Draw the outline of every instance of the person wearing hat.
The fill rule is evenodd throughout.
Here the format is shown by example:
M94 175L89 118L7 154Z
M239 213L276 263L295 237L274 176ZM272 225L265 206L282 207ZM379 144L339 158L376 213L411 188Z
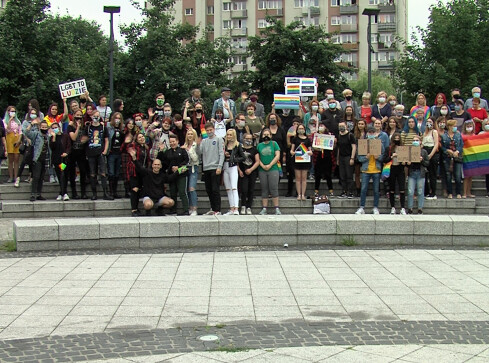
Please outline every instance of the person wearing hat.
M374 203L373 214L376 215L380 214L378 207L380 194L379 192L380 182L380 177L381 175L385 149L381 143L381 151L380 155L358 155L357 158L361 164L361 191L360 206L355 214L365 214L364 208L365 210L366 197L370 180L373 182ZM370 124L367 129L367 140L373 140L378 139L374 125Z
M237 115L237 112L235 102L230 98L231 94L231 90L227 87L223 87L221 90L221 98L215 100L213 106L211 114L211 118L215 118L215 114L218 109L222 109L224 113L224 119L228 119L232 118L230 114ZM234 120L230 121L233 123L230 127L234 127Z
M240 111L245 113L249 104L251 104L255 105L255 112L254 112L257 117L265 118L265 112L263 104L259 103L258 102L258 96L256 92L252 92L249 97L249 101L243 102L241 102L240 107ZM243 94L242 97L244 97Z
M463 127L464 122L471 119L471 115L466 111L464 109L464 101L461 99L457 99L453 102L455 103L454 110L450 115L450 118L455 120L458 131L461 132Z

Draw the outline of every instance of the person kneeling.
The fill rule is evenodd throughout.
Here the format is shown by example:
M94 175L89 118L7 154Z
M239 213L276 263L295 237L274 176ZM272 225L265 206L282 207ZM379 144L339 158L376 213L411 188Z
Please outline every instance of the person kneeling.
M161 171L162 167L161 160L155 159L152 164L152 169L148 169L141 165L141 164L136 158L136 152L132 148L129 152L133 160L136 167L136 172L143 178L143 192L144 190L143 205L147 216L151 216L151 211L156 203L157 205L157 215L163 215L163 209L173 207L175 203L174 200L165 195L164 191L165 189L165 183L171 182L178 177L180 171L169 176L165 173Z

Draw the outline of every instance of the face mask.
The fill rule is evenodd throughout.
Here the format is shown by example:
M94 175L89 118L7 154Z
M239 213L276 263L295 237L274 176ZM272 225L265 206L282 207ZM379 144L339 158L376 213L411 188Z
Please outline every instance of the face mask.
M202 109L195 109L195 112L198 114L202 113Z
M99 121L99 117L92 117L92 119L94 122L98 122ZM115 120L116 125L118 121L119 120Z
M394 144L397 146L399 146L401 143L401 141L399 140L394 140Z
M473 131L473 127L467 127L466 130L468 132L472 132Z
M120 120L115 120L115 125L118 126L120 125Z
M212 138L214 136L214 132L211 131L210 133L208 130L207 134L209 138Z
M142 127L142 121L137 121L135 122L136 126L141 127Z
M396 101L391 100L389 103L391 106L395 106L396 105Z
M252 144L252 140L244 140L244 144L247 146L251 146Z
M332 94L327 94L327 99L330 100L328 99L333 99L334 97L334 95Z
M461 107L462 106L457 105L455 106L454 107L455 111L460 111Z
M283 109L282 112L283 110L283 115L286 116L288 116L290 112L290 110L288 109Z
M257 101L257 97L250 97L250 101L252 102L256 102Z
M348 102L349 101L352 99L352 96L345 96L345 98Z
M345 113L347 116L351 116L353 114L351 113L353 112L349 111Z
M484 127L484 129L485 131L489 131L489 124L486 124Z
M413 141L412 144L412 146L420 146L420 142L418 141Z
M270 136L266 135L268 136L264 136L263 139L265 141L270 141L271 140Z
M376 135L374 134L372 134L368 133L367 136L368 139L375 139Z
M241 127L245 127L246 122L244 121L238 121L238 125Z
M58 134L59 132L59 128L55 128L57 129L52 129L52 130L54 134Z
M15 111L10 111L9 114L10 117L15 117L16 113Z
M427 123L426 126L428 129L432 129L433 128L433 124L431 123Z
M331 110L336 108L336 103L329 103L328 106L330 110L331 108Z
M304 135L305 133L305 131L301 129L302 130L298 130L297 133L300 135Z
M457 132L458 128L457 130L457 126L452 127L452 130L454 133Z
M162 106L164 105L165 101L164 99L157 99L156 104L157 102L157 105L161 107Z
M473 95L474 98L480 98L480 92L474 92Z
M40 129L41 133L45 134L49 131L46 129L41 129L41 131Z
M164 116L166 117L170 117L171 115L171 111L164 111Z
M445 124L444 123L440 123L439 126L440 129L445 129Z
M379 103L382 103L380 104L385 103L386 99L385 97L380 97L379 99Z
M346 127L342 126L340 126L339 129L340 132L345 132L346 131Z
M442 109L441 111L440 109L440 114L444 116L448 114L448 111L444 109Z
M247 110L247 114L249 115L253 115L254 111L252 110Z
M314 105L310 108L314 111L317 111L319 107L316 105Z
M37 115L35 114L31 114L30 116L31 120L33 120L37 118Z
M318 129L320 133L324 133L326 129L324 128L326 127L319 127L319 129Z
M403 112L401 111L397 111L396 114L397 117L402 117L403 116Z
M275 125L277 121L276 119L269 119L270 123L270 125Z

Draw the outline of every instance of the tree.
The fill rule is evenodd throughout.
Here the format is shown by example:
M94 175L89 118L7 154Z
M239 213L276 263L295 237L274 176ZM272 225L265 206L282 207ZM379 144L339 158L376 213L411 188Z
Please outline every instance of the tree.
M227 72L231 65L227 62L229 45L226 41L219 39L210 42L207 36L196 39L199 28L186 23L180 24L173 24L169 9L174 5L175 0L150 0L151 7L140 9L143 15L142 23L134 23L122 28L128 48L128 56L123 62L122 66L124 71L118 80L118 84L124 84L124 89L119 88L118 93L125 101L128 109L136 111L143 111L150 107L154 106L155 95L159 92L163 92L167 101L171 103L174 108L179 112L183 101L189 96L189 91L194 88L200 88L206 102L206 109L210 110L212 106L210 97L215 94L217 88L227 83Z
M379 91L383 90L389 95L393 94L394 96L398 93L395 88L392 79L377 71L372 71L372 101L374 101L376 96ZM352 90L355 98L361 99L362 94L368 89L368 75L366 71L360 71L357 80L351 81L349 82L349 86Z
M248 37L248 52L252 59L252 65L256 67L256 71L248 74L250 84L260 90L260 99L268 108L273 101L273 93L284 93L284 76L304 76L317 78L320 87L346 85L341 73L351 71L347 67L343 67L334 62L344 51L341 45L331 43L332 34L327 33L322 26L313 26L305 27L298 21L285 26L282 22L271 17L267 17L270 26L263 30L259 36Z
M419 29L421 41L417 40L416 35L412 37L412 45L406 45L405 52L395 64L395 73L398 85L412 95L421 91L425 93L429 102L433 100L438 92L449 94L451 89L460 87L463 95L468 96L472 87L479 85L484 90L489 90L489 61L485 52L489 44L489 0L451 0L445 4L440 1L430 8L430 20L426 29Z

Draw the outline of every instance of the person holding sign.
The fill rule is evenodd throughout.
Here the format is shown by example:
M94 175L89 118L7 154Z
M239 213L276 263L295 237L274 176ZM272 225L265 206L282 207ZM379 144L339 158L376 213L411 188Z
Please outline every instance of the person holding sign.
M429 165L429 159L427 151L424 149L420 149L420 162L408 162L408 198L408 214L413 214L414 193L416 188L417 193L418 209L418 214L423 214L424 199L424 195L425 179L426 169ZM417 148L421 147L420 137L416 135L413 139L412 147Z
M307 185L307 173L311 166L312 144L310 140L306 135L306 129L303 124L299 124L296 131L297 135L293 140L292 138L291 155L295 156L295 176L297 195L297 200L306 200L305 196Z
M391 141L390 148L389 152L392 163L390 170L389 182L388 183L390 190L389 197L391 209L391 215L396 215L395 200L395 196L396 184L397 184L400 196L400 203L401 207L400 214L402 215L406 215L405 204L405 163L398 162L398 157L397 150L401 145L401 134L397 132L392 135ZM387 162L390 160L384 160Z
M407 121L401 134L401 138L403 146L404 145L411 145L413 140L414 136L418 136L420 133L417 124L416 119L414 116L410 116Z
M339 168L340 183L344 192L338 197L352 199L353 197L353 169L356 152L356 141L354 135L348 130L346 121L342 121L339 125L339 133L337 145L337 164Z
M334 146L335 140L334 135L327 130L326 126L321 123L319 125L318 132L313 139L316 140L319 136L316 135L330 135L331 137L332 145L327 145L331 148L323 148L323 145L319 145L313 142L313 156L314 172L314 176L315 184L314 182L315 195L319 195L319 188L322 177L326 179L329 192L329 196L333 196L332 168L332 150Z
M364 210L366 201L366 197L370 180L374 181L373 182L374 203L373 214L376 215L380 214L378 207L380 194L379 192L380 180L385 149L382 143L376 134L376 130L373 124L369 124L367 131L367 140L368 144L367 151L364 155L361 145L359 143L358 160L362 163L361 170L362 173L361 178L361 193L360 206L355 214L365 214Z

